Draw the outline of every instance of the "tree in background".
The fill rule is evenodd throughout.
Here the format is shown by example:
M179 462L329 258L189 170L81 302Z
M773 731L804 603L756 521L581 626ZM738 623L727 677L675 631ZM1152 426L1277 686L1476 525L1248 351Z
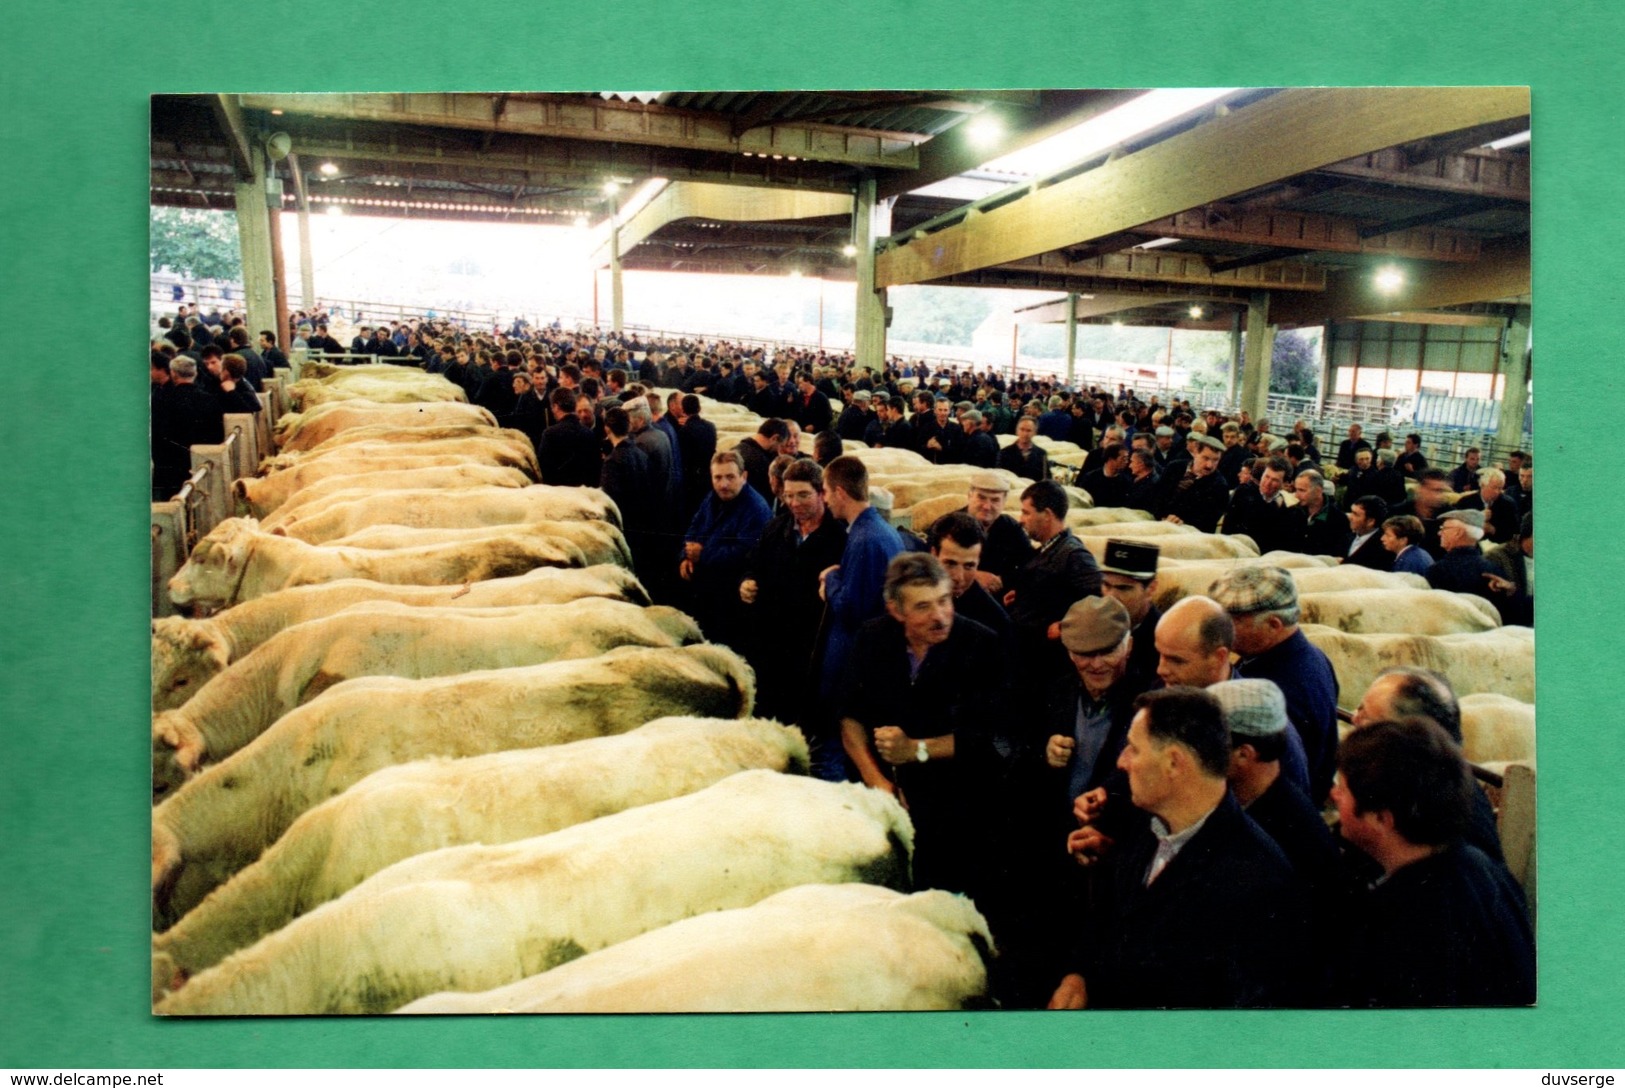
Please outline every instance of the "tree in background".
M1318 345L1320 330L1314 329L1280 331L1274 342L1270 373L1269 392L1294 396L1314 396L1317 388L1319 362Z
M231 213L211 210L152 207L150 211L150 267L153 272L168 270L189 279L238 280L242 273L239 239L235 219Z

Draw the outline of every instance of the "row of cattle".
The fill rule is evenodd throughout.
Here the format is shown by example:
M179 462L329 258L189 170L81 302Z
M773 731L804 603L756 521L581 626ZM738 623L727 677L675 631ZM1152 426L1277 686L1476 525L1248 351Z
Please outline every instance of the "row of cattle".
M229 519L200 541L169 589L194 615L153 624L153 955L155 1012L182 1015L404 1012L955 1008L985 996L990 935L971 903L941 891L908 892L912 828L901 806L872 790L811 780L800 731L753 717L754 675L737 653L705 641L688 615L651 603L632 571L618 509L601 491L537 485L533 452L441 380L386 366L330 372L292 387L305 412L278 422L280 452L234 490L254 517ZM912 953L879 966L896 946Z
M292 389L305 411L278 422L280 452L235 491L253 517L228 520L199 543L170 591L198 617L154 623L154 996L158 1012L184 1014L410 1011L958 1007L985 994L986 926L967 902L937 891L907 894L908 816L877 793L804 779L806 748L796 730L751 718L754 677L733 651L705 643L687 615L651 604L631 570L619 512L601 491L539 486L530 444L420 372L369 366L325 375ZM1331 656L1347 703L1388 663L1438 667L1463 693L1473 759L1533 757L1531 632L1503 627L1482 600L1429 590L1419 578L1329 566L1323 557L1258 553L1251 541L1152 522L1141 511L1097 509L1075 488L1070 523L1097 556L1112 536L1151 540L1163 548L1159 604L1204 590L1226 566L1269 561L1293 570L1311 638ZM898 517L919 525L965 504L970 471L895 450L857 450ZM761 422L733 406L706 403L725 449ZM880 956L906 933L914 957Z

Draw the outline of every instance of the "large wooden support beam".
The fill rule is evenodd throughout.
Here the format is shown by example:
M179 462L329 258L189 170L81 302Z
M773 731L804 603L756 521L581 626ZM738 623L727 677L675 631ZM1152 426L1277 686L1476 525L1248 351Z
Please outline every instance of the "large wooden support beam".
M621 226L619 243L622 254L627 253L664 226L685 219L717 220L727 222L764 222L850 215L854 206L851 192L842 194L776 189L762 189L711 183L681 182L671 184ZM607 243L594 254L594 266L601 266L608 261Z
M1501 401L1496 440L1498 445L1508 448L1518 448L1522 442L1523 426L1529 394L1530 366L1530 318L1528 308L1523 308L1518 318L1508 325L1502 339L1502 371L1505 376L1505 391Z
M637 144L736 154L795 156L799 159L864 166L912 169L919 165L916 144L928 138L914 134L852 129L820 124L775 123L735 135L728 117L653 105L562 95L539 99L509 96L498 113L495 95L459 93L350 93L285 95L253 94L241 96L244 108L282 111L287 115L310 116L565 139Z
M1149 306L1164 305L1174 302L1195 301L1225 302L1246 304L1250 297L1249 291L1198 290L1165 292L1097 292L1089 294L1071 293L1071 313L1078 320L1085 320ZM1022 324L1047 324L1062 323L1068 320L1068 299L1058 299L1016 311Z
M1008 263L1106 236L1382 148L1529 113L1527 88L1313 88L1282 91L1139 151L882 254L877 261L877 279L886 286L937 280L956 273Z
M887 303L886 291L875 284L875 244L890 230L891 202L877 199L875 178L867 177L858 181L854 210L854 244L857 249L854 322L854 354L857 367L871 369L878 375L884 371L887 327L886 315Z
M1530 264L1527 238L1486 247L1479 261L1469 264L1414 266L1407 269L1408 281L1392 294L1379 293L1369 271L1351 270L1332 276L1325 291L1317 294L1303 293L1275 296L1269 317L1272 323L1290 325L1320 325L1332 320L1429 309L1524 295L1530 292Z
M1307 250L1443 261L1472 261L1480 251L1479 236L1445 230L1407 229L1408 224L1395 223L1384 232L1367 232L1354 220L1333 216L1276 210L1242 211L1230 214L1208 209L1194 209L1144 225L1143 231L1157 236L1217 241L1290 250Z
M1261 291L1256 293L1248 308L1244 346L1245 360L1241 379L1240 408L1248 412L1254 421L1264 418L1267 411L1267 400L1275 330L1268 322L1270 293Z
M1120 289L1141 283L1179 284L1218 290L1264 288L1275 290L1323 291L1328 278L1324 267L1299 261L1274 261L1216 272L1202 255L1158 250L1132 250L1070 261L1062 252L1048 252L981 271L1032 272L1102 280L1117 279L1115 286Z
M1530 156L1481 149L1420 160L1414 159L1401 148L1384 148L1318 168L1315 173L1331 177L1400 186L1407 188L1528 203L1530 199Z
M877 181L877 195L882 199L896 196L961 174L991 160L1021 149L1080 124L1146 93L1139 90L1058 91L1046 90L1037 109L1027 116L1018 115L1022 125L1013 128L992 148L971 143L960 131L951 131L934 138L919 149L918 169L887 174Z
M251 338L261 329L278 329L275 281L266 185L266 173L261 152L250 150L253 173L236 184L234 196L239 238L245 300L244 307Z
M237 179L245 180L254 176L256 159L253 142L237 95L218 94L209 96L211 106L224 139Z

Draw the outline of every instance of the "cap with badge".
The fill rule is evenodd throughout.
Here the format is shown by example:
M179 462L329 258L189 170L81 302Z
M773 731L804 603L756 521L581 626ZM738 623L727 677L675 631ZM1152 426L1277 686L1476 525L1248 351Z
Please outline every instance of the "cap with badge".
M1153 544L1109 538L1100 568L1104 572L1116 573L1132 578L1148 580L1156 576L1160 554L1160 546Z
M1273 682L1263 679L1234 679L1211 685L1205 690L1219 702L1232 737L1239 739L1265 737L1283 734L1288 724L1285 700L1280 688Z
M1080 654L1097 654L1117 647L1131 631L1132 625L1127 609L1112 597L1090 596L1083 598L1071 606L1060 623L1060 641L1069 652Z
M1274 566L1247 566L1235 568L1222 574L1211 586L1209 596L1232 615L1245 615L1296 608L1298 602L1295 584L1288 570Z
M1004 493L1010 491L1011 485L1007 478L995 472L983 471L972 475L970 479L970 488L977 490Z

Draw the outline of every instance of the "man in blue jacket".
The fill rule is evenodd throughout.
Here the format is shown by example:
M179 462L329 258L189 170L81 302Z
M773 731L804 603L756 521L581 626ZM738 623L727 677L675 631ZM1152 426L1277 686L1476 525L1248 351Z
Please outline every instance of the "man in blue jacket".
M711 463L712 492L696 513L684 537L684 549L678 572L681 579L693 586L694 615L708 639L738 645L740 625L738 587L745 575L747 562L772 514L766 501L746 483L743 460L735 450L714 453Z

